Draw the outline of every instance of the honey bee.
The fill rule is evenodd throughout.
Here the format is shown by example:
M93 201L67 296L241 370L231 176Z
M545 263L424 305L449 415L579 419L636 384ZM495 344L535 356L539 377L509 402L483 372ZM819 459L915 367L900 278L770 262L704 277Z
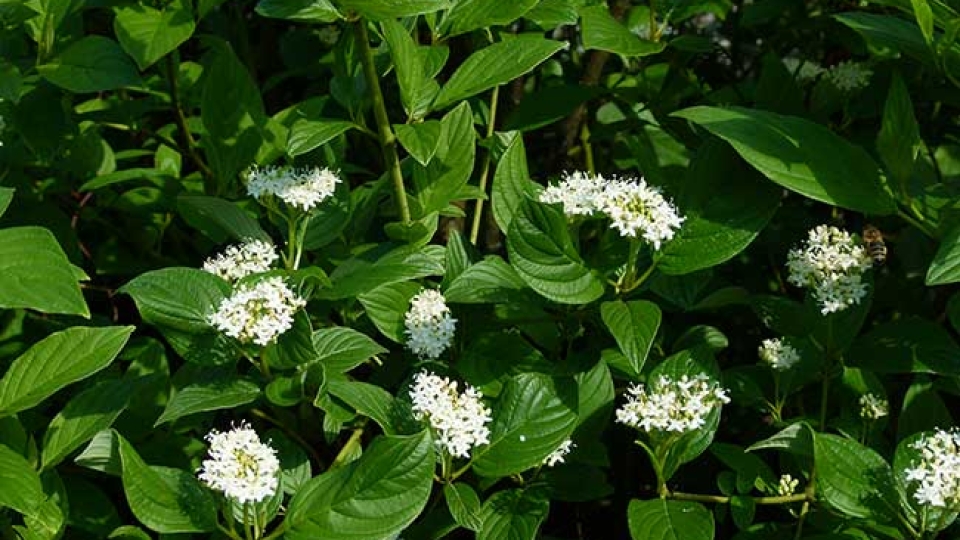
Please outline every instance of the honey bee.
M862 236L864 244L869 254L875 265L879 266L884 264L886 260L888 251L884 239L882 232L876 227L870 224L866 224L863 229Z

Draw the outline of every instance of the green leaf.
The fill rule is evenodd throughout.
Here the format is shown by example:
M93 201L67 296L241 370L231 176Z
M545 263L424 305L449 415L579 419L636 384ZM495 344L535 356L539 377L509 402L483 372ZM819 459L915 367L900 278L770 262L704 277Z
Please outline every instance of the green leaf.
M425 14L447 9L451 7L450 0L392 0L388 2L381 0L340 0L339 4L343 12L354 11L372 21L377 22L388 19L393 19Z
M928 46L932 46L934 41L934 15L928 0L911 0L911 3L917 23Z
M914 317L908 317L879 325L856 339L847 356L850 365L863 368L878 373L928 373L955 376L960 375L960 347L943 327L930 321Z
M401 144L417 162L424 166L428 165L436 153L441 140L442 126L438 120L428 120L417 124L399 124L393 126L397 137Z
M149 324L195 334L209 333L213 331L206 318L217 309L222 301L230 292L230 285L215 275L193 268L168 267L142 274L119 289L123 293L128 294L134 299L143 321Z
M507 247L511 264L523 280L538 293L552 301L568 304L587 304L600 297L604 291L604 282L586 266L573 245L564 214L556 208L526 199L519 207L511 222L507 238Z
M835 435L818 433L814 439L815 462L817 469L817 484L818 498L834 509L850 517L876 520L880 522L891 522L899 511L899 496L895 487L895 479L890 467L882 457L873 450L854 441Z
M435 461L435 450L428 432L424 431L412 436L385 436L376 438L357 460L338 468L332 469L306 483L291 501L285 523L289 526L283 537L293 540L324 538L336 538L340 540L365 540L390 537L405 529L420 513L426 505L432 486Z
M895 202L880 176L878 167L866 151L848 142L822 126L800 118L738 107L722 108L698 106L677 112L673 114L694 122L730 143L747 162L778 184L812 199L869 214L890 214L896 211Z
M701 146L691 164L685 179L679 186L677 205L686 218L676 237L664 245L658 269L667 274L687 274L724 263L745 249L768 223L778 209L781 190L748 167L725 145L713 138Z
M579 18L577 10L577 5L580 0L541 0L537 5L526 14L525 18L536 23L536 24L545 29L552 29L564 25L575 25Z
M220 198L197 195L182 195L177 198L177 208L182 218L190 225L215 242L223 242L228 239L240 241L247 239L255 239L270 242L271 238L261 227L258 222L235 203Z
M494 255L470 266L454 279L444 293L446 300L452 303L506 303L511 301L519 290L526 288L526 283L522 280L514 269L499 257Z
M261 98L260 91L244 65L226 42L211 40L212 45L203 73L200 107L203 126L207 134L199 141L206 152L211 167L223 183L233 186L239 174L255 161L263 141L275 137L265 129L268 121Z
M433 158L427 166L414 163L412 173L417 190L416 197L420 204L422 214L443 211L454 201L466 198L463 194L473 170L476 150L476 133L474 129L471 109L467 103L463 102L444 116L440 123L441 127L438 145Z
M308 314L304 310L300 310L294 315L292 327L281 334L274 342L267 345L262 352L261 359L270 367L281 370L287 370L301 367L316 361L317 355L312 339L313 333L312 323Z
M233 409L253 402L259 397L261 392L260 388L255 382L235 376L231 376L189 385L176 392L169 401L160 417L154 422L154 427L168 422L172 422L182 417L202 412L226 409Z
M358 297L367 315L382 334L393 341L399 343L403 343L407 340L404 335L404 316L410 306L410 301L423 287L417 283L409 282L402 282L381 286Z
M582 29L583 47L588 50L600 50L631 57L640 57L655 54L663 51L666 45L664 42L656 42L639 38L613 17L605 5L597 5L582 8L580 12Z
M492 210L495 220L503 233L508 232L515 216L519 211L524 200L536 197L538 186L530 180L525 149L522 136L514 131L512 137L497 165L491 190Z
M349 121L332 119L324 119L312 120L300 119L293 123L290 129L289 137L287 141L287 155L294 157L307 153L327 143L352 128L357 127L354 123Z
M317 23L330 23L339 19L340 15L336 8L327 0L260 0L255 9L258 14L265 17L283 19L300 22Z
M443 488L444 497L451 515L459 525L472 531L480 531L482 523L480 513L481 509L481 504L478 496L470 485L462 482L458 483L445 484Z
M538 465L570 435L576 426L578 401L576 390L572 382L565 379L555 379L539 373L522 373L510 379L505 386L494 409L489 445L475 449L473 459L473 470L479 475L491 478L503 477L522 472Z
M350 190L346 182L342 182L337 185L333 196L325 201L317 208L311 212L304 239L303 246L305 250L315 250L323 247L338 239L349 224L352 214L352 207Z
M90 313L77 282L78 275L51 232L41 227L15 227L0 230L0 308L26 308L48 313L79 315L89 318Z
M114 21L114 31L122 47L137 63L140 69L144 70L175 49L193 35L195 25L189 4L184 4L183 0L167 3L161 11L141 4L124 5L118 9Z
M661 312L658 306L650 301L638 300L628 302L618 301L604 302L601 306L601 316L605 325L614 337L621 351L627 358L635 373L640 373L655 338L661 322Z
M936 254L928 269L925 280L926 286L942 285L960 281L960 224L948 230L942 239Z
M425 75L423 62L418 50L417 45L407 29L396 20L386 19L381 24L384 38L390 49L390 53L400 88L401 100L408 116L412 116L417 109L425 89ZM410 138L409 130L414 129L413 125L401 124L394 127L398 137L403 142L404 137ZM408 130L405 136L401 138L400 131ZM425 164L429 159L424 161L417 158L420 162Z
M4 485L0 492L0 508L8 507L22 514L31 514L46 498L43 491L40 478L34 468L23 456L4 444L0 444L0 484Z
M865 40L870 44L883 49L890 48L900 52L929 67L935 67L936 59L917 25L894 15L885 15L863 12L848 12L832 15L835 19L862 35Z
M192 473L177 469L147 465L132 446L122 437L115 433L122 465L122 482L127 501L134 516L147 527L157 532L168 534L212 531L217 528L217 506L210 492L203 488Z
M935 383L925 376L917 376L904 394L901 410L897 420L897 439L901 440L921 431L932 431L939 427L954 425L954 421L948 407L937 391Z
M714 536L714 524L713 515L702 505L695 502L659 499L645 501L631 500L628 507L627 514L630 533L633 540L712 540Z
M315 330L312 337L314 348L317 354L317 361L322 364L328 372L346 372L375 356L389 352L367 335L347 327L331 327Z
M136 66L115 41L101 36L89 35L74 42L58 56L37 68L40 75L48 81L71 92L80 93L99 92L129 86L140 85L140 80Z
M881 127L876 144L880 157L893 178L901 182L909 180L914 168L914 163L922 145L917 122L907 87L899 73L894 73L886 100Z
M12 363L0 382L0 418L35 406L65 386L85 378L107 367L119 353L135 328L131 326L94 328L75 327L54 333L35 344Z
M395 435L394 400L393 396L381 387L368 383L331 379L326 382L326 390L331 394L341 400L361 414L370 418L376 422L387 435Z
M15 189L12 188L0 187L0 216L2 216L5 212L12 200L15 192Z
M446 15L441 26L441 33L449 37L469 32L478 29L498 25L506 25L520 18L536 5L539 0L459 0Z
M95 436L98 432L109 428L126 407L137 382L130 380L122 379L102 382L74 396L49 424L43 439L42 468L48 470L59 463L74 450Z
M524 489L509 489L496 492L485 501L481 510L481 527L476 536L477 540L535 540L540 526L549 512L549 499L542 488L532 487Z
M757 442L747 447L745 451L750 452L763 449L772 449L781 450L801 456L812 456L813 452L812 431L809 426L801 422L788 426L772 436L766 439Z
M566 47L566 43L547 39L537 36L522 36L493 44L471 54L456 70L438 94L433 105L433 109L441 109L486 90L515 79L528 72L560 50Z
M340 264L330 276L332 287L318 292L321 298L334 300L354 297L369 292L378 287L388 284L435 275L443 275L443 265L425 248L400 247L383 254L384 249L390 246L382 245L381 247L364 253Z

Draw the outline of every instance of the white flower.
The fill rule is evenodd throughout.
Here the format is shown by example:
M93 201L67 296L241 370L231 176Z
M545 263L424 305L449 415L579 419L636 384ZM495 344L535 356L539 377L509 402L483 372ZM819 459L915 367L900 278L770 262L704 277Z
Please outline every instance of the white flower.
M777 492L778 496L788 496L794 494L800 482L789 474L785 474L780 477Z
M859 400L861 418L868 420L876 420L889 415L889 402L872 393L868 393L861 396Z
M914 496L919 504L948 509L953 512L960 510L960 433L955 428L948 431L939 429L931 435L925 435L913 443L912 447L920 452L920 461L904 471L907 481L918 483Z
M565 457L577 446L572 440L568 438L561 443L556 449L543 460L543 466L552 467L559 463L564 463Z
M208 322L223 333L244 343L252 342L265 347L280 335L292 327L294 314L307 303L296 295L280 277L271 277L252 284L243 284L235 290L231 296L223 300L215 313L209 316Z
M793 366L800 360L800 356L796 349L788 344L786 344L780 339L768 339L763 340L758 352L761 360L777 371L784 371L789 369Z
M862 89L868 85L873 73L870 69L863 64L851 61L843 61L827 70L826 76L839 90L851 92Z
M572 173L564 173L563 179L559 183L546 187L540 196L540 201L547 203L561 203L566 216L589 216L599 211L600 196L604 188L609 181L605 179L600 175L593 175L579 170Z
M411 305L405 316L405 333L407 337L406 345L413 352L423 358L436 359L452 344L457 321L452 316L443 296L438 290L424 289L411 299Z
M471 449L477 446L489 443L490 429L486 426L492 419L490 409L484 406L482 399L482 393L470 385L465 385L464 393L458 393L458 383L425 371L416 375L410 393L414 417L419 420L426 418L434 432L436 445L439 450L444 451L451 456L469 458Z
M788 281L796 286L811 288L814 299L820 304L822 314L837 312L859 303L866 296L867 286L862 279L863 274L872 266L872 260L862 244L848 233L832 226L821 225L809 231L807 240L803 245L790 251L788 255L787 267L789 271Z
M783 63L787 70L791 75L795 75L796 79L801 82L812 81L827 71L821 66L815 62L807 60L803 60L793 57L783 58Z
M661 376L648 389L640 385L633 385L628 388L628 401L616 411L616 421L647 432L686 432L695 430L705 425L707 415L716 407L729 402L728 392L704 374L699 374L692 378L685 375L678 379Z
M217 275L228 281L235 281L256 273L266 272L278 258L275 248L271 243L259 240L247 239L242 244L229 246L220 254L206 260L203 266L204 271Z
M333 195L337 184L342 181L335 172L325 168L282 168L269 166L260 168L254 167L247 174L247 186L248 194L258 199L268 196L275 196L291 206L308 211Z
M632 28L631 31L640 38L646 40L651 40L652 38L649 23L643 23ZM664 37L672 35L676 33L676 29L670 25L658 20L656 23L659 31L659 37Z
M261 501L274 495L279 485L280 465L274 449L260 440L256 432L245 422L227 432L212 431L204 438L210 443L209 458L203 461L199 474L199 479L212 489L221 491L228 497L242 503Z
M612 220L611 227L619 230L622 236L641 237L653 245L654 249L659 249L662 242L672 239L676 231L686 218L680 216L675 206L663 197L658 188L649 185L642 179L618 179L607 183L601 195L599 205L603 212Z

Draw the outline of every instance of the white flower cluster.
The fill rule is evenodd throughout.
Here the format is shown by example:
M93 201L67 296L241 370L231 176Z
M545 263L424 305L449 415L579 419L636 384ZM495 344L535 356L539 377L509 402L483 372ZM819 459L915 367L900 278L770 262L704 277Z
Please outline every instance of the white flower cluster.
M452 316L443 296L439 291L431 289L424 289L411 299L411 305L404 318L405 322L405 333L407 337L407 347L414 353L422 358L437 359L452 343L457 321Z
M872 393L868 393L861 396L859 400L861 418L865 420L876 420L889 415L889 402Z
M278 258L275 248L271 243L260 240L248 239L241 244L228 246L221 254L207 259L203 266L203 270L216 275L228 281L236 281L250 275L268 271Z
M960 510L960 431L953 429L949 431L939 429L931 435L923 436L912 444L913 448L919 451L921 459L915 466L904 471L907 480L919 483L913 497L921 504L956 511Z
M553 467L559 463L564 463L565 457L577 446L572 440L568 438L561 443L555 450L544 459L543 464L548 467Z
M865 88L869 83L873 73L870 69L863 64L851 61L843 61L827 70L826 76L840 91L853 92Z
M539 200L548 203L562 203L564 211L568 216L582 216L602 213L611 219L611 227L617 229L623 237L642 238L659 250L662 243L673 238L685 219L679 215L677 208L663 196L657 187L648 185L644 179L622 178L606 179L599 175L594 176L581 172L565 175L561 182L545 189Z
M279 485L280 465L275 450L267 444L261 442L256 432L245 422L227 432L211 431L205 438L210 444L209 459L204 460L198 475L200 480L211 488L222 492L228 497L241 503L258 502L274 495Z
M298 208L304 211L309 211L333 195L337 184L342 181L335 172L325 168L285 168L269 166L267 167L254 167L247 174L247 186L248 194L258 199L268 196L274 196L280 199L290 206Z
M759 348L758 353L761 360L773 369L777 371L786 371L795 365L800 359L800 355L796 349L778 338L763 340Z
M777 492L778 496L788 496L794 494L799 485L799 481L788 474L785 474L780 477Z
M789 271L789 282L799 287L810 287L814 298L819 303L822 315L840 311L858 303L866 296L867 286L862 279L863 274L872 267L872 261L862 244L847 232L832 226L820 225L809 231L807 240L801 247L791 250L788 255L787 267Z
M616 418L619 422L647 432L655 431L664 432L686 432L696 430L704 425L708 414L716 407L729 402L728 392L704 374L700 374L691 378L685 375L676 380L662 375L648 390L641 385L633 385L628 388L628 401L616 411Z
M827 70L815 62L808 60L803 60L793 57L788 57L783 59L783 64L791 75L795 75L796 79L801 82L813 81Z
M223 300L215 312L207 318L210 324L227 335L245 343L254 343L265 347L280 335L292 327L294 314L307 303L286 285L281 277L271 277L252 284L243 284L235 290L231 296Z
M675 206L669 201L665 199L658 188L647 185L643 179L624 181L615 181L608 184L602 196L602 205L604 213L608 215L612 221L612 227L618 229L622 236L635 237L641 236L656 249L660 249L661 243L673 238L676 230L680 228L685 218L680 216Z
M546 187L540 196L540 201L551 204L561 203L564 211L568 216L589 216L601 210L601 195L609 181L600 175L593 175L580 171L576 171L572 173L565 173L562 179L559 183Z
M486 426L492 419L492 411L482 403L482 393L470 385L466 385L463 393L458 393L458 383L425 371L416 374L410 393L414 417L418 420L426 418L434 432L436 446L451 456L469 458L471 449L477 446L489 443L490 429Z

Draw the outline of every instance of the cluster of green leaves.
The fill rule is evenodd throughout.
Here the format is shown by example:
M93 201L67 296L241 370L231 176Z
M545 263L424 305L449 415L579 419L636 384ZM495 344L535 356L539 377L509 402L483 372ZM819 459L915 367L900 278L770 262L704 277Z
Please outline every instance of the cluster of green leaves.
M903 472L921 459L911 443L932 430L954 426L951 409L960 397L960 299L952 284L960 282L959 4L954 0L872 0L859 7L795 0L649 0L0 0L0 507L0 536L23 539L193 537L201 538L502 539L631 537L635 540L953 538L955 513L920 507ZM198 267L221 247L251 238L272 241L287 254L279 274L310 302L287 331L267 347L244 346L214 329L207 319L234 286ZM601 218L569 220L560 206L538 201L543 184L573 169L640 177L663 190L687 218L675 237L656 251L622 237ZM870 271L867 299L828 317L786 281L785 254L813 226L827 222L855 232L868 220L887 234L888 264ZM612 414L628 384L701 373L729 388L732 403L709 414L704 426L647 455ZM194 474L207 451L204 434L246 419L279 454L282 488L271 498L247 508L205 487ZM492 411L490 442L451 464L436 448L436 435L410 413L409 382L423 369L478 387ZM252 166L331 167L345 178L332 197L295 221L247 196L243 177ZM458 322L454 344L439 360L426 362L405 349L404 314L423 287L440 289ZM856 60L871 71L864 88L847 89L824 74L811 79L786 69L785 56L829 66ZM782 336L801 352L801 363L781 375L756 362L758 344ZM890 416L867 422L858 415L860 397L868 393L890 401ZM546 468L545 459L569 437L577 445L564 463ZM795 494L777 493L783 473L800 480Z

